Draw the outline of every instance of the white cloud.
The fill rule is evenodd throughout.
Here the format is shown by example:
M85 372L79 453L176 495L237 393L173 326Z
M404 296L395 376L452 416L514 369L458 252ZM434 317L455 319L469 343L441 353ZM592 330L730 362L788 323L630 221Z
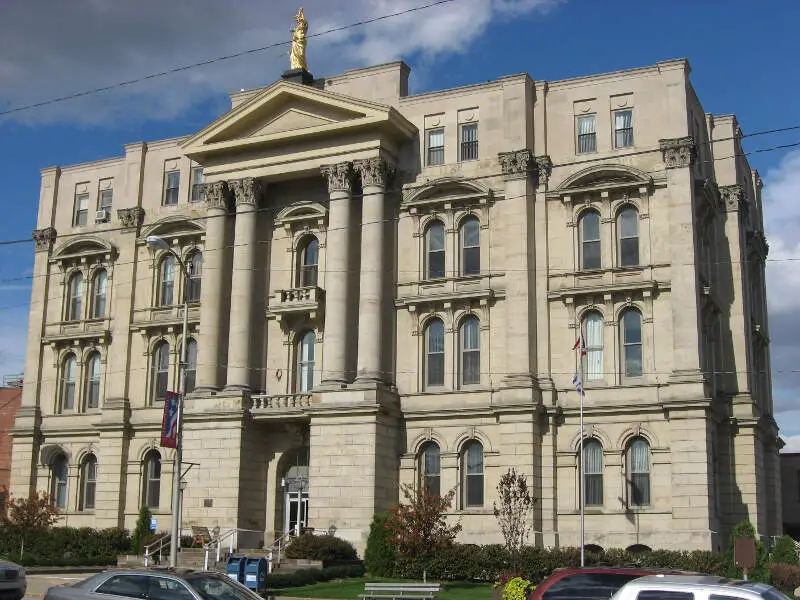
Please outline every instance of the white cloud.
M135 2L111 2L96 0L4 0L0 32L4 50L0 63L0 110L121 82L168 69L289 40L296 5L282 0L239 0L230 3L217 0L139 0ZM398 58L418 58L422 64L436 57L464 51L494 21L545 11L563 0L456 0L450 3L308 40L309 68L317 77ZM173 119L197 103L218 97L230 90L264 85L275 81L288 66L287 45L99 94L14 114L12 118L35 123L65 120L107 124L123 119L126 125L142 119ZM432 0L305 0L304 9L310 23L309 35L427 4Z
M782 450L783 454L784 453L800 452L800 435L792 435L794 436L782 437L786 445Z

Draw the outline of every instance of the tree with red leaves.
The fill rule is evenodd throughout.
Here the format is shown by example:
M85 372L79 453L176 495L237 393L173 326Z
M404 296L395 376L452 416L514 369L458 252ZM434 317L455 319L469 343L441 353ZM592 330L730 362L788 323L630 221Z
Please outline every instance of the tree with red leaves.
M427 576L427 565L438 550L452 544L462 528L461 523L449 524L446 515L452 505L455 489L451 490L442 497L427 494L425 490L418 489L411 485L405 484L400 488L406 501L389 510L386 526L392 533L392 541L399 555L411 557L421 561L424 582Z
M23 557L25 537L27 533L46 530L56 523L59 517L59 512L48 495L34 492L27 498L10 498L5 511L0 517L3 525L10 526L16 529L21 536L20 559Z

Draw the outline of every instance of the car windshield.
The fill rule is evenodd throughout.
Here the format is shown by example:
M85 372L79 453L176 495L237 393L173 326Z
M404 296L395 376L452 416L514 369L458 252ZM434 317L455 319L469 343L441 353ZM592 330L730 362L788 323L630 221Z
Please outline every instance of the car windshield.
M767 600L790 600L789 596L774 588L770 588L765 590L761 592L761 596Z
M201 596L205 600L263 600L260 596L224 577L207 574L199 574L186 577L187 584Z

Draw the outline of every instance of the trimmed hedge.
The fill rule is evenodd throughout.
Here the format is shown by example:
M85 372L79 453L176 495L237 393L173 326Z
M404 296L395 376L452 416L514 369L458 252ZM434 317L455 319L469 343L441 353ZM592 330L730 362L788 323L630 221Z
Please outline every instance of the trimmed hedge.
M274 589L298 587L336 579L352 578L364 576L365 571L364 566L360 564L333 566L321 569L312 568L310 569L302 569L290 574L270 574L267 578L267 585L268 589Z
M115 528L100 530L89 528L77 528L67 527L24 533L24 550L20 558L20 549L23 536L19 529L10 525L0 526L0 555L24 566L104 566L116 564L117 556L130 551L131 541L128 531Z
M293 559L306 559L322 561L324 566L336 561L350 561L357 560L357 553L353 545L343 539L328 535L318 536L307 533L294 538L286 548L286 557Z

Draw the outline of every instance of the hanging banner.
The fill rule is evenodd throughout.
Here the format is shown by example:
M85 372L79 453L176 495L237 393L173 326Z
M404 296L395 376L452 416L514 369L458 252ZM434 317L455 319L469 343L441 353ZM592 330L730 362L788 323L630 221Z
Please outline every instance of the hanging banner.
M161 446L175 449L177 445L178 414L179 410L179 394L167 391L165 399L164 410L162 425Z

